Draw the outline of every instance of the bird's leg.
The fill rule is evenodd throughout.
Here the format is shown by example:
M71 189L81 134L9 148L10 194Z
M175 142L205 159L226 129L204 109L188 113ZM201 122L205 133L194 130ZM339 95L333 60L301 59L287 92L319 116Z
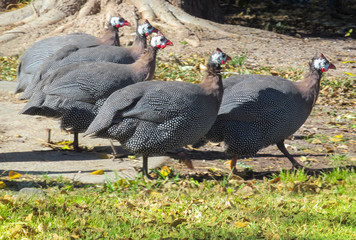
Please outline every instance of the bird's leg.
M147 179L152 179L150 175L148 173L148 156L143 155L143 171L144 177L149 178Z
M110 143L113 153L114 157L113 158L114 160L117 155L118 155L114 145L113 142L113 140L111 139L109 139Z
M112 149L113 154L112 152L112 160L115 161L123 161L122 158L127 156L130 154L124 153L118 153L118 151L117 151L113 141L113 139L108 139L110 140L110 144Z
M78 134L79 135L77 131L74 131L73 136L74 134L74 139L73 144L74 150L78 152L81 152L82 150L79 146L79 138Z
M231 159L230 164L230 170L234 171L233 172L233 174L238 175L237 168L236 170L236 165L238 158L238 156L236 155Z
M296 161L293 157L287 150L284 144L284 140L281 140L281 141L277 143L277 146L280 151L289 159L293 166L293 167L297 169L304 168L304 166L303 166Z
M182 160L184 164L190 169L194 169L193 163L192 162L190 158L186 157L186 154L183 152L181 152L177 154L177 157L179 157L179 162L182 162Z

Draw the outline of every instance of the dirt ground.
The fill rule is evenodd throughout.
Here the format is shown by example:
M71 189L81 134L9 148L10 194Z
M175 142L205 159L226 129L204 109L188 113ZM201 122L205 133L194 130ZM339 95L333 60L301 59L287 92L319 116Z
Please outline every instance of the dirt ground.
M173 31L163 32L175 45L159 53L159 57L164 60L170 52L181 56L194 54L204 56L210 53L214 48L219 47L232 56L246 55L246 65L251 67L268 66L279 68L307 66L308 61L316 54L323 53L338 69L327 72L328 76L339 76L346 72L356 75L356 40L352 37L346 37L342 34L335 34L336 28L333 24L331 34L312 34L313 31L304 33L287 29L284 33L280 33L259 29L257 23L252 26L245 23L248 27L237 25L220 25L224 29L239 35L232 38L220 36L213 32L196 30L191 37L181 38ZM319 99L317 104L308 120L294 135L292 140L286 140L287 148L300 163L314 169L323 169L344 166L356 166L355 151L355 128L350 127L356 121L350 116L355 113L355 106L348 104L339 104L329 105L323 104L323 99ZM12 94L1 92L0 103L2 110L0 125L0 156L5 153L31 151L41 151L54 152L49 147L42 144L46 138L45 128L56 129L52 141L72 140L70 134L59 133L57 121L40 117L18 117L13 113L19 110L24 103L19 101ZM213 144L209 143L194 150L188 149L180 150L193 159L194 169L189 169L183 164L179 163L174 152L166 155L170 157L166 162L168 166L172 166L175 170L187 175L218 177L229 171L225 162L231 158L223 153L223 144ZM1 44L0 49L0 55L7 56L21 53L36 41L55 34L66 34L72 32L85 32L100 36L100 16L91 16L81 20L75 25L60 33L54 33L53 30L60 28L65 22L49 26L41 31L34 31L23 38ZM257 177L282 169L290 169L292 164L278 150L276 146L271 146L260 151L257 156L247 159L242 159L238 165L239 171L244 172L249 177ZM85 139L84 144L94 147L94 151L105 152L111 152L107 141L96 141L88 143ZM134 37L134 27L121 30L122 36L120 40L123 44L128 44ZM120 11L128 11L129 6L125 6ZM7 117L7 112L12 112L10 115L16 119ZM349 20L345 17L345 21L349 24ZM122 159L130 161L129 157ZM133 21L129 15L127 19ZM57 154L63 154L62 150Z

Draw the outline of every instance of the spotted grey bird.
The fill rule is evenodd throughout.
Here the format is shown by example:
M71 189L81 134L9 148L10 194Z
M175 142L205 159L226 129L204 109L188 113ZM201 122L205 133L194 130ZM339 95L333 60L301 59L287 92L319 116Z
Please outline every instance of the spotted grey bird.
M135 62L142 54L147 46L147 37L153 33L157 33L158 30L151 25L146 19L137 27L135 40L132 46L128 47L119 47L104 45L103 44L85 47L79 47L75 44L67 45L59 50L50 58L44 62L33 78L24 92L20 97L20 99L29 99L32 95L38 83L45 79L58 68L71 64L81 62L109 62L127 64Z
M113 45L118 46L119 41L118 30L121 27L131 25L126 20L120 17L112 17L105 32L101 38L98 38L89 34L83 33L74 33L63 36L58 36L47 38L37 42L31 46L24 52L20 58L20 63L17 69L17 84L14 93L19 93L25 91L35 74L44 62L48 59L58 50L67 45L75 44L79 48L104 44L107 45Z
M224 88L224 95L217 119L210 131L205 137L208 140L215 142L225 142L227 153L234 155L230 168L234 169L238 158L249 157L254 155L261 149L276 143L279 149L291 162L296 168L301 166L286 149L283 141L297 131L303 124L310 114L319 94L321 75L329 69L335 69L335 66L331 63L322 55L314 57L309 65L309 71L301 81L293 82L280 77L251 74L253 75L240 75L227 78L223 80Z
M112 93L100 109L98 114L85 133L85 135L92 135L97 137L110 138L118 140L124 148L135 154L143 154L143 171L145 176L148 176L148 169L147 164L149 155L161 153L193 143L202 137L208 132L215 120L219 109L223 93L222 81L220 72L221 68L220 65L231 59L218 48L211 56L207 66L207 74L203 80L199 85L185 82L179 82L175 81L169 82L156 81L142 82L134 84Z
M72 64L58 69L46 79L38 84L32 96L21 112L22 114L33 115L39 115L48 117L59 118L61 122L61 128L74 133L74 141L73 143L75 150L80 150L78 143L78 133L85 131L95 116L101 104L111 93L128 85L147 80L151 80L155 71L157 50L173 44L167 39L160 33L159 33L151 38L150 44L144 54L133 64L119 64L107 62L89 62Z

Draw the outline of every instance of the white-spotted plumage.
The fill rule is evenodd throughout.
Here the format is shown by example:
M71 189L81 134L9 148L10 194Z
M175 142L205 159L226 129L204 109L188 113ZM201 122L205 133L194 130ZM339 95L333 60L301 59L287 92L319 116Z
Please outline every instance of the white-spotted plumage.
M310 71L302 81L294 82L278 77L273 76L255 75L256 74L234 76L223 80L224 89L224 93L222 102L217 119L213 126L205 137L208 140L215 142L225 141L226 153L235 155L234 161L238 158L250 157L256 154L259 150L272 144L277 144L278 147L292 163L296 167L300 166L286 150L284 144L284 140L298 130L307 119L317 98L319 91L320 80L323 72L330 68L334 70L335 66L327 61L322 54L321 57L313 58L310 64Z
M147 45L146 35L142 37L141 35L137 33L135 43L130 47L120 47L98 44L93 44L92 46L84 47L79 47L75 44L70 44L60 49L51 57L44 62L41 67L32 78L23 94L20 97L20 99L29 99L32 95L37 85L42 81L47 78L58 69L65 66L76 63L93 62L109 62L123 64L130 64L135 62L140 57ZM147 20L138 27L150 25ZM151 26L156 31L158 30Z
M131 85L115 92L107 99L101 108L97 116L91 124L85 134L93 135L98 137L111 138L118 140L124 148L134 153L138 153L143 154L144 158L143 165L143 171L147 175L147 157L152 154L162 153L195 142L207 133L214 122L216 118L219 108L223 91L221 82L220 67L210 61L208 64L208 74L200 85L183 82L165 82L159 81L143 82ZM227 55L226 60L231 59ZM225 60L219 58L220 62Z
M98 109L106 98L113 92L124 87L142 81L151 79L154 73L156 64L156 55L158 47L149 46L146 52L133 64L118 64L107 62L94 62L76 63L65 66L56 70L43 81L38 84L33 95L20 113L31 115L38 115L56 118L60 118L61 122L61 128L66 130L71 131L75 134L85 131L97 113Z

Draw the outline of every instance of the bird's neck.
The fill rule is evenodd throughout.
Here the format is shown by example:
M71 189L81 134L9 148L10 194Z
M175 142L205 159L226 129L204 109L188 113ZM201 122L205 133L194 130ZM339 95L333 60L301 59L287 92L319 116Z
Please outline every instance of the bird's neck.
M296 82L295 84L301 94L301 95L303 99L310 108L310 112L317 100L319 94L320 88L320 82L322 75L322 73L311 66L310 67L310 71L305 75L303 80Z
M102 43L102 44L114 46L120 46L120 42L119 38L118 29L112 28L114 27L108 27L110 28L106 29L104 33L100 39Z
M220 106L221 100L222 102L223 91L223 87L221 73L221 67L209 63L207 67L207 73L200 85L205 91L208 95L211 95L217 98Z
M157 49L149 45L146 50L135 63L132 64L134 69L135 70L137 74L141 75L145 79L141 79L141 81L144 80L150 80L153 78L155 70L156 64L156 59Z
M132 55L137 57L138 58L146 48L147 46L147 42L146 37L142 36L136 31L136 37L132 46L131 45L131 49Z

